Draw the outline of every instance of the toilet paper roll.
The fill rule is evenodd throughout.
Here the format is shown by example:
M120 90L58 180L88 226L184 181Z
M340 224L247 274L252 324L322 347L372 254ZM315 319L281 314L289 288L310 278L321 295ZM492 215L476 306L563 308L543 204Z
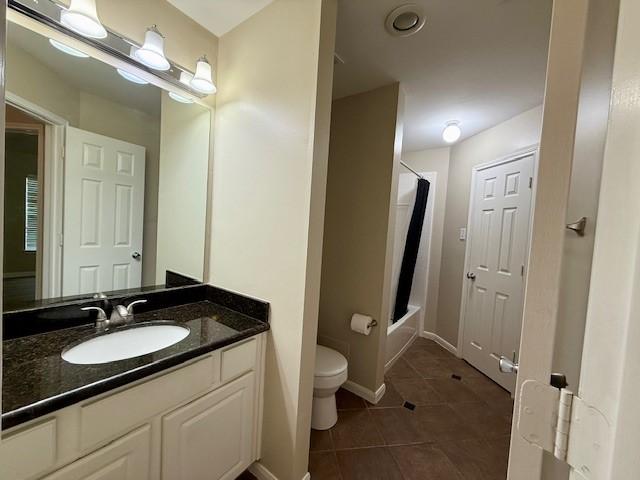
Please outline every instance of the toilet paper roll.
M351 324L351 329L355 332L365 335L369 335L371 331L373 319L369 316L356 313L352 315Z

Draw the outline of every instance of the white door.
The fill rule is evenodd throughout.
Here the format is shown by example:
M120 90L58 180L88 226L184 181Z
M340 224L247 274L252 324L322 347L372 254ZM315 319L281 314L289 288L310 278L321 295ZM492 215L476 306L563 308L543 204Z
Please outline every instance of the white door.
M184 406L165 416L162 421L162 480L231 480L237 478L252 462L255 418L254 397L255 373L250 373Z
M140 287L141 286L145 163L145 147L74 128L67 127L64 185L63 278L63 296Z
M470 210L466 268L466 296L463 311L464 318L462 350L464 359L512 393L515 387L515 376L499 373L498 364L501 355L517 361L522 321L523 298L531 206L533 174L535 151L528 151L492 165L474 169Z

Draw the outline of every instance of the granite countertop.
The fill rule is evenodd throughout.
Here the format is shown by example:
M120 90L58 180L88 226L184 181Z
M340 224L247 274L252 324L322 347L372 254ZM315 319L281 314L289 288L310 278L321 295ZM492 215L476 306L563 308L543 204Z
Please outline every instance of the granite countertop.
M2 415L2 428L6 429L177 365L190 359L268 330L268 323L219 305L208 300L165 308L135 315L134 323L164 320L175 322L189 327L190 333L185 339L170 347L142 356L103 364L79 365L68 363L61 358L61 353L66 347L96 333L95 326L84 325L6 340L3 344Z

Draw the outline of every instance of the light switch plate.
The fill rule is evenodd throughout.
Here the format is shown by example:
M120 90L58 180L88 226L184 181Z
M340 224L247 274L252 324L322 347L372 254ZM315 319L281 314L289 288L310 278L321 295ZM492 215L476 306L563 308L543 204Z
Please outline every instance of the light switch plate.
M459 240L462 241L466 240L467 232L466 226L459 229Z

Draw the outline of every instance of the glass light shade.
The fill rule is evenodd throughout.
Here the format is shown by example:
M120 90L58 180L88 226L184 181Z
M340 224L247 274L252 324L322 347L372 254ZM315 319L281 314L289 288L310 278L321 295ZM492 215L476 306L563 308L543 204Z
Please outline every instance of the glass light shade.
M117 70L118 74L127 80L133 83L141 85L145 85L150 83L138 76L123 69L119 68L115 69Z
M135 58L152 69L164 71L169 70L170 65L164 54L164 38L154 25L146 31L144 44L138 49L134 53Z
M190 99L186 97L180 95L172 91L171 91L169 92L168 93L169 97L176 101L181 103L188 104L195 103Z
M211 67L205 55L198 60L195 73L190 83L191 87L202 93L211 94L216 92L216 88L212 80L212 71Z
M72 30L86 37L102 39L107 37L107 32L101 23L97 15L95 0L71 0L69 8L61 11L60 19L62 24Z
M459 122L448 122L445 127L442 134L443 140L448 143L453 143L457 141L461 136L461 130L459 126Z
M49 39L49 43L55 48L64 53L75 57L82 58L89 58L89 55L85 54L85 53L78 50L58 41L53 39Z

